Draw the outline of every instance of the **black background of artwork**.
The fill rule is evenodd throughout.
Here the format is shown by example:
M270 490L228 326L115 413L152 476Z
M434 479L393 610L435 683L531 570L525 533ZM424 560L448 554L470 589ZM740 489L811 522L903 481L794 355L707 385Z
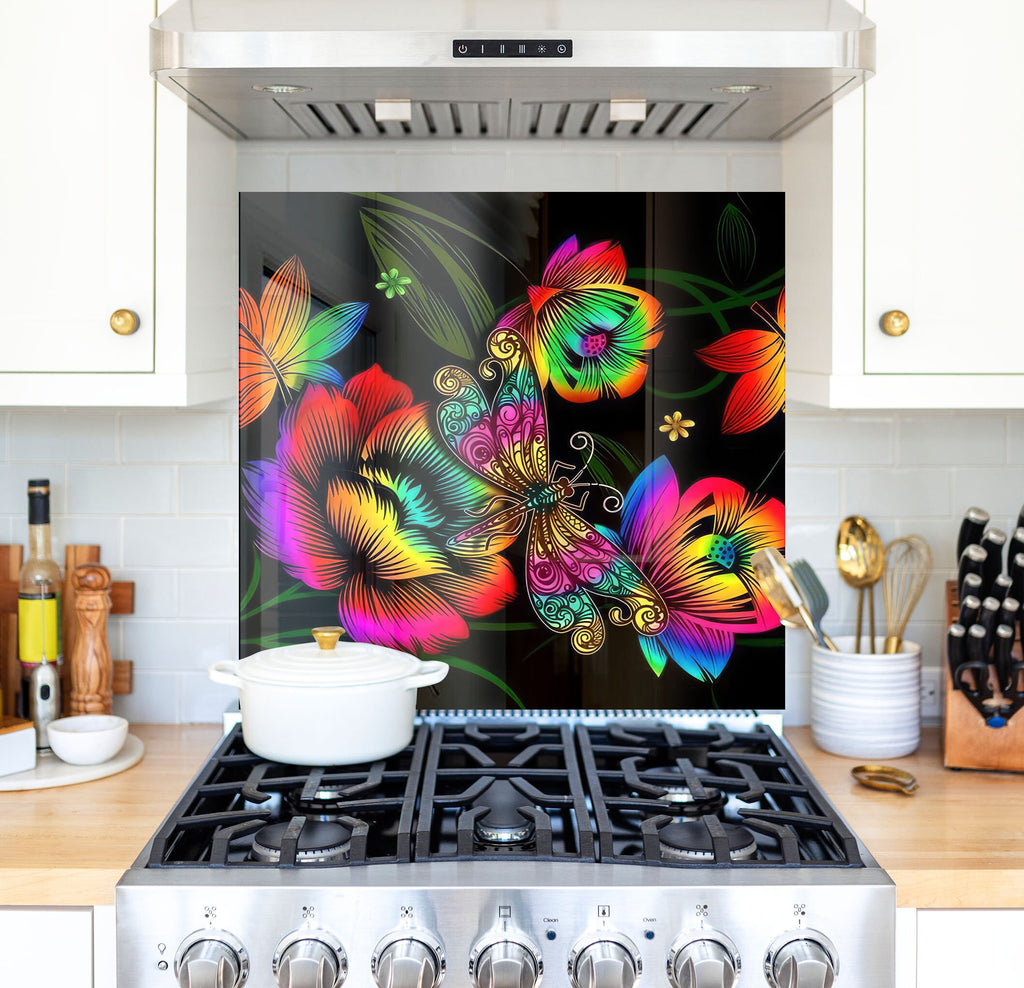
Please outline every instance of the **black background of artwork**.
M538 283L548 256L569 236L576 235L580 248L603 239L621 243L631 271L665 269L729 283L716 251L716 232L723 209L730 202L743 212L756 234L756 260L738 290L767 278L785 266L782 193L470 193L402 194L392 196L445 216L498 249L508 260L451 230L450 242L468 255L499 314L525 299L526 285ZM414 401L438 404L432 376L442 364L460 364L475 374L484 339L476 339L474 359L457 358L431 342L407 315L403 304L373 287L380 277L360 223L359 210L377 205L372 197L341 193L245 193L240 196L240 285L258 300L269 276L292 254L298 254L310 278L314 312L342 302L364 301L370 304L362 329L332 361L346 380L375 363L412 389ZM725 401L737 378L731 375L709 393L693 398L661 397L698 388L717 375L693 355L722 334L710 315L667 316L663 339L651 354L647 385L628 399L575 404L562 400L549 384L546 397L552 460L580 463L567 440L577 430L606 435L626 445L645 465L665 454L675 469L681 492L702 477L722 476L784 502L784 414L746 436L723 436L720 429ZM552 636L548 630L476 631L448 652L496 673L530 708L607 709L783 708L785 701L782 631L737 636L733 655L713 689L692 679L670 661L659 679L648 668L632 631L605 620L607 642L595 656L577 656L564 636ZM336 596L327 592L273 606L240 621L241 656L254 653L266 636L338 622ZM514 705L500 689L480 677L454 668L435 698L421 690L421 705L448 708L501 708ZM278 396L261 418L240 432L240 462L273 457L282 402ZM521 592L508 607L479 620L487 623L536 621L523 589L523 535L507 553ZM259 589L243 611L253 611L297 582L274 560L261 555ZM631 277L626 282L653 293L667 310L697 305L692 295L655 277ZM240 583L243 594L253 578L255 529L240 503ZM696 422L688 438L671 444L657 427L676 410ZM764 328L764 323L746 306L726 312L729 329ZM584 517L618 530L619 516L604 513L596 496L589 499ZM633 477L620 468L615 481L624 495ZM762 303L774 315L774 296Z

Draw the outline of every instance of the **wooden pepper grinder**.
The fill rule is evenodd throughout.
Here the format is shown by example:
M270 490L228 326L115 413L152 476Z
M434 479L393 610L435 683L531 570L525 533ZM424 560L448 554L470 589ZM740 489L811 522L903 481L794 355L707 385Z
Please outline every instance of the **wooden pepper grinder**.
M112 709L112 689L113 667L107 634L107 616L111 608L111 575L107 568L99 564L88 563L75 567L71 577L77 625L77 632L70 660L70 715L89 714L110 714Z

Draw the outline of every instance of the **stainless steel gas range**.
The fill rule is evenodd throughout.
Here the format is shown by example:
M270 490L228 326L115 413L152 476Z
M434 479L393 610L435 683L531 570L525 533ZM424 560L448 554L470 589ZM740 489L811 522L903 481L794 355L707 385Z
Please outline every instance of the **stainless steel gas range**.
M755 717L636 716L479 715L425 718L405 751L373 764L306 769L266 762L246 749L237 726L228 733L116 890L119 986L334 988L338 986L526 988L539 984L577 988L630 988L638 984L696 988L767 984L779 988L826 988L837 981L862 988L893 985L895 888L777 733Z

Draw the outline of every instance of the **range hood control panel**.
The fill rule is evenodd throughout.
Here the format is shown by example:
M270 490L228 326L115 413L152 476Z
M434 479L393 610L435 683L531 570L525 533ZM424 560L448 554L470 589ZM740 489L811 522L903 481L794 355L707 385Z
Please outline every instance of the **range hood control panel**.
M503 40L455 39L452 43L452 53L454 58L571 58L573 54L573 43L571 39L552 39L530 40L519 39Z

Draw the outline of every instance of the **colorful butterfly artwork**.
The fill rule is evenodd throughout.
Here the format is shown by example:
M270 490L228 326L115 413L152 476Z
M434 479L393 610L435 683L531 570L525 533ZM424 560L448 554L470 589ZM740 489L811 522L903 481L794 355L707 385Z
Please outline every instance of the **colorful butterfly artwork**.
M595 597L609 597L608 617L615 625L631 625L640 635L655 636L666 627L667 610L661 595L625 552L578 514L594 484L578 482L583 470L567 477L571 465L550 461L546 406L533 359L524 338L513 330L498 327L487 339L488 357L479 367L482 378L502 377L492 404L488 402L478 382L464 369L448 365L437 371L433 383L444 399L437 407L437 422L442 436L461 461L501 491L483 510L485 518L448 539L449 548L469 556L493 555L509 547L529 521L525 577L528 596L538 618L550 631L569 634L572 646L582 654L594 654L605 641L605 630ZM570 442L574 449L593 451L593 441L587 433L576 432ZM614 489L604 502L609 509L621 506L621 496Z

